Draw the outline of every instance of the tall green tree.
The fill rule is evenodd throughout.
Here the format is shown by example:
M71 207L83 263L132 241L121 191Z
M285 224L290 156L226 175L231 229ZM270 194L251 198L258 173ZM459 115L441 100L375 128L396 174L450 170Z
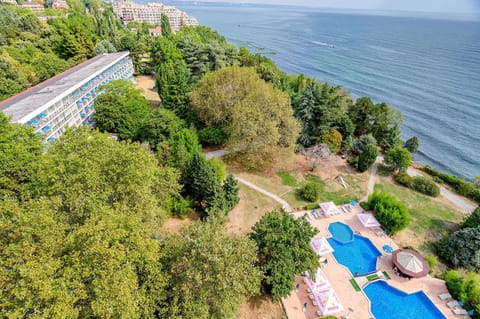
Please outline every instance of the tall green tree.
M24 125L10 123L9 118L0 112L0 165L1 169L0 182L0 196L5 195L14 196L18 198L28 197L28 189L35 171L37 163L42 153L42 146L41 139L34 132L32 128Z
M158 68L158 71L156 77L156 83L159 95L161 99L162 106L173 111L179 116L184 117L189 100L188 98L188 94L191 90L190 72L183 60L179 60L171 63L167 62L162 62Z
M260 166L272 158L273 152L292 150L299 130L298 122L294 119L290 105L288 96L261 80L253 69L233 67L228 67L206 75L192 93L190 106L198 115L206 127L220 127L226 129L229 133L226 145L232 156L240 160L246 165Z
M404 147L412 153L412 154L418 152L419 146L419 141L417 137L415 136L410 138L405 142Z
M402 146L402 142L400 134L401 134L400 129L398 125L395 125L386 132L383 138L380 143L383 149L383 150L387 151L393 148L400 146Z
M141 91L135 87L133 83L125 80L116 80L104 86L102 95L98 96L95 102L95 113L94 117L97 128L102 131L112 133L116 133L121 140L127 140L138 141L141 135L141 131L145 125L150 112L150 108L147 100L141 95Z
M475 228L465 228L457 231L450 236L446 248L446 254L450 257L450 261L457 267L461 267L476 270L480 269L480 251L478 248L480 244L480 226Z
M372 144L368 144L365 148L365 150L359 155L358 162L358 169L360 172L364 172L368 170L375 162L378 155L378 151L376 147Z
M398 146L389 150L386 155L384 161L385 164L395 171L406 171L412 163L412 155L407 149L400 146Z
M170 22L168 17L166 14L162 13L161 16L161 24L162 36L165 37L169 37L172 32Z
M310 244L311 239L317 234L318 230L314 229L305 217L296 219L285 212L272 211L264 215L253 227L250 236L256 243L257 247L258 261L260 269L264 272L265 277L263 282L265 287L272 297L273 301L278 301L283 297L288 296L294 287L295 276L305 270L312 270L319 266L318 255L311 249Z
M208 221L196 223L182 230L179 235L174 235L166 241L163 249L166 253L164 263L169 265L172 286L170 298L169 312L163 317L168 318L232 318L237 312L243 296L251 296L259 293L261 273L255 266L256 258L254 242L245 237L234 237L227 234L225 225L216 220L209 219Z
M226 206L227 211L231 210L238 204L240 200L239 195L239 190L238 183L234 176L231 174L229 174L226 179L223 185L223 188L225 196Z

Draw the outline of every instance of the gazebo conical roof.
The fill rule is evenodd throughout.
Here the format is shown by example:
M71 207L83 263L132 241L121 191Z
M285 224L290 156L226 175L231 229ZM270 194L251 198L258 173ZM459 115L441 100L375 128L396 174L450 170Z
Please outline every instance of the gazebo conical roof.
M408 276L417 278L422 277L427 275L429 271L429 267L428 263L423 256L416 252L412 250L404 249L397 249L392 254L392 261L395 266L399 269L399 271Z

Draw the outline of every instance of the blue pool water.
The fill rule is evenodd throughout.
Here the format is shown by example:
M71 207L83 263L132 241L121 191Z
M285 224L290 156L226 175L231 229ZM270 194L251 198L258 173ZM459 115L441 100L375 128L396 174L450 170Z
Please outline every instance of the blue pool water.
M338 222L334 222L336 223L331 223L328 228L329 231L335 240L342 243L346 243L350 242L354 240L353 232L349 226L345 224Z
M336 222L329 225L329 230L333 237L327 239L334 250L333 254L337 262L347 267L350 271L352 275L364 275L376 271L376 265L377 257L381 255L377 248L373 245L369 239L358 235L354 235L352 231L348 225L338 222Z
M371 310L376 319L388 319L392 318L399 319L409 319L413 318L430 319L445 319L445 316L440 312L423 292L419 292L412 294L407 294L389 285L383 281L376 281L365 287L364 290L371 302Z

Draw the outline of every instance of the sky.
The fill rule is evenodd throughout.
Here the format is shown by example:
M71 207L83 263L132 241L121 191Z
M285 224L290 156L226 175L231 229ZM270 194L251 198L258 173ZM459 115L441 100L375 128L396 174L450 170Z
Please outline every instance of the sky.
M416 11L427 12L450 13L480 13L480 0L201 0L199 1L220 2L245 3L260 3L315 6L322 7L345 9L376 10L395 11Z

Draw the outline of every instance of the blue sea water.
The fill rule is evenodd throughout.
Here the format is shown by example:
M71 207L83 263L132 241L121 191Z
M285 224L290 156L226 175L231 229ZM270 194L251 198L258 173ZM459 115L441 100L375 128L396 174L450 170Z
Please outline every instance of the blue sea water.
M421 144L420 151L415 160L454 174L470 178L480 175L480 21L442 20L438 19L323 12L319 9L235 4L225 5L167 1L197 18L201 24L212 27L227 37L230 42L248 47L252 51L262 53L270 57L287 73L302 73L333 84L343 86L352 92L355 97L370 96L377 102L384 101L401 111L404 117L402 129L404 139L417 135Z

